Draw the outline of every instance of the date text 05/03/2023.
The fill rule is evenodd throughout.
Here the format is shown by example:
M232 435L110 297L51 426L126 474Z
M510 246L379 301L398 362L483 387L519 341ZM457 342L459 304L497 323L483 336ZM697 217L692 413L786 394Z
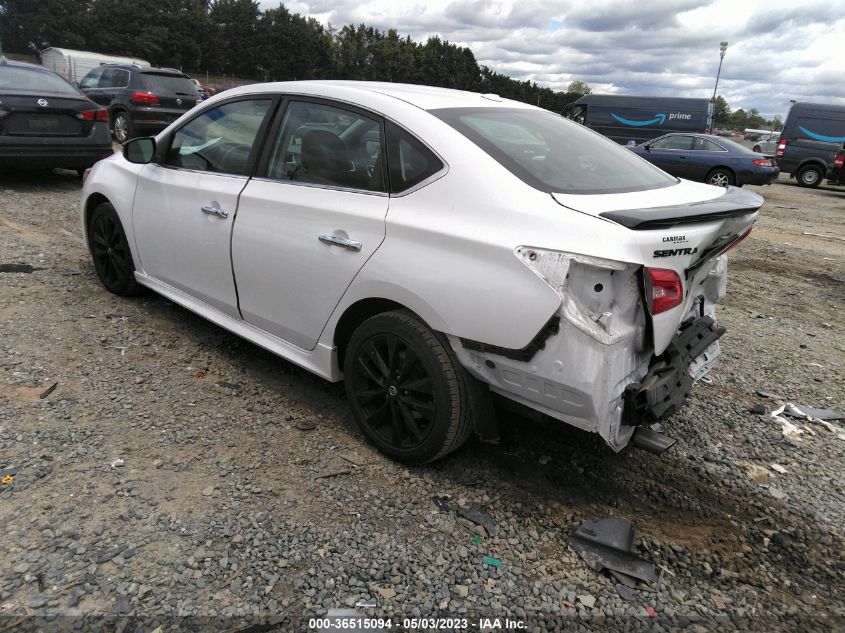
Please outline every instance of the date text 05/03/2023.
M309 629L315 629L319 631L356 630L369 630L374 632L395 630L404 631L428 631L447 630L453 633L474 630L488 631L499 630L522 630L526 628L524 621L493 617L472 619L464 618L363 618L359 616L339 617L309 618Z

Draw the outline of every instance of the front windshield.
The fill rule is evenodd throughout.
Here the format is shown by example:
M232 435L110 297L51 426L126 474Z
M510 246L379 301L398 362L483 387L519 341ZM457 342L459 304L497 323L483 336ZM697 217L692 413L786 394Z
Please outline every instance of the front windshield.
M585 194L617 193L660 188L675 184L677 180L614 142L584 127L551 112L541 110L509 108L450 108L429 111L466 136L527 184L546 192Z

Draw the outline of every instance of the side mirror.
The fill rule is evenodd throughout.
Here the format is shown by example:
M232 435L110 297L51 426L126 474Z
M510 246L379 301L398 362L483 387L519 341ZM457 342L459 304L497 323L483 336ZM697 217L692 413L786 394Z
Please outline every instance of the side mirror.
M644 144L643 147L645 150L650 151L651 147L651 145L649 144Z
M156 147L156 142L154 138L150 137L143 137L130 140L123 145L123 155L127 161L137 164L146 164L151 163L155 155Z

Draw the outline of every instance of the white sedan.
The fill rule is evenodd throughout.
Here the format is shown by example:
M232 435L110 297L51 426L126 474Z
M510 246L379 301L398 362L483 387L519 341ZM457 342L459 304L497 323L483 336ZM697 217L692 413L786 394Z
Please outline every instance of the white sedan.
M660 452L672 441L648 427L675 412L718 355L721 329L714 321L714 305L726 291L726 251L749 233L763 199L753 193L678 180L596 133L542 109L488 95L409 85L332 81L248 85L214 97L184 115L156 137L132 140L121 153L98 163L84 182L81 204L82 225L98 276L109 291L124 296L150 289L329 381L345 380L350 407L364 434L387 456L410 463L430 462L459 448L474 431L485 441L499 436L493 393L600 436L616 451L632 443Z

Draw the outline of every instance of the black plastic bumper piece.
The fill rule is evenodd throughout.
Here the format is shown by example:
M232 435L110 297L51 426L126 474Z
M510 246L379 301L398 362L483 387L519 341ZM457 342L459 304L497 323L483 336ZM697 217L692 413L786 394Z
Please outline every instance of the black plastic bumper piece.
M717 327L712 317L699 317L685 321L663 354L653 360L648 372L642 382L627 385L624 395L623 423L634 426L651 424L672 415L682 406L691 390L693 382L687 369L693 360L704 352L708 347L725 333L725 328Z
M555 313L550 319L532 340L528 345L520 349L511 349L462 338L460 339L464 348L476 351L493 354L520 361L526 362L532 359L537 352L545 348L546 341L551 336L557 334L560 330L560 316Z

